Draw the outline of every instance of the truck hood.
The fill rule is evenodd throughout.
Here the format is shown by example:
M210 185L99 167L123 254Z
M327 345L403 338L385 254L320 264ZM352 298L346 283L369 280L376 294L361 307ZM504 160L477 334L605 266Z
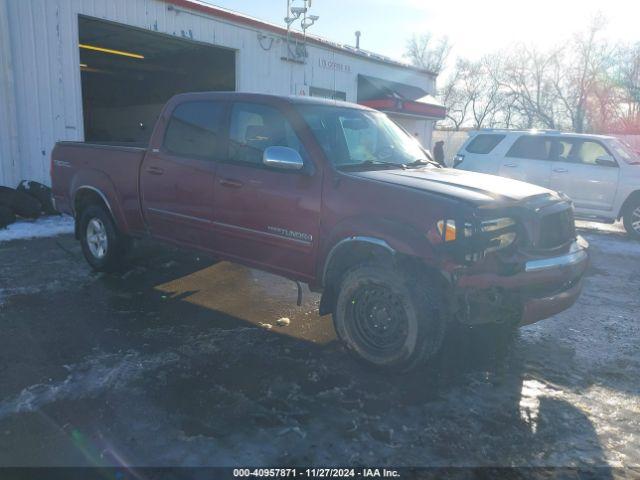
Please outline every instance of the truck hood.
M489 204L503 203L507 204L518 203L532 197L547 197L551 200L560 199L555 192L532 184L497 176L446 168L436 168L427 167L419 169L399 170L377 170L357 172L349 172L350 175L371 180L378 181L456 198L463 200L478 206Z

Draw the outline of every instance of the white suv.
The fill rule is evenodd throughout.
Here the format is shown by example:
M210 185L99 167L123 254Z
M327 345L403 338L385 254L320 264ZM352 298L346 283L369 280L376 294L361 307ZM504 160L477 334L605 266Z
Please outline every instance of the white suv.
M473 132L454 158L454 168L502 176L524 181L562 192L574 201L576 217L610 223L622 218L627 232L636 239L640 239L640 156L627 145L615 137L533 130L523 131L489 129Z

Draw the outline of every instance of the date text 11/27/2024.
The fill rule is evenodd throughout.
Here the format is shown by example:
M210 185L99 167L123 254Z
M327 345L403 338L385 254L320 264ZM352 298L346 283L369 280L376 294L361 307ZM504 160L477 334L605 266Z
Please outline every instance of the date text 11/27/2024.
M309 468L305 469L287 468L260 468L256 469L233 469L233 476L236 478L248 477L261 478L284 478L288 477L293 478L299 477L304 478L400 478L401 476L397 470L382 468Z

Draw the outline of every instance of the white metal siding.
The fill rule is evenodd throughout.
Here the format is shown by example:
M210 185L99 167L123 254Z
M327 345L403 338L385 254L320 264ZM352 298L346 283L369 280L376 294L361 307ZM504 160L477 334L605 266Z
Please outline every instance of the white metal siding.
M315 45L308 45L309 56L306 66L281 60L286 51L284 38L267 31L261 32L251 27L235 24L203 14L174 8L160 0L0 0L0 118L0 183L14 186L21 178L49 183L49 159L52 147L58 140L83 140L83 119L78 44L78 14L89 16L237 50L237 90L242 91L281 94L296 94L310 86L346 92L347 100L356 102L358 73L417 86L433 93L435 78L413 70L369 60ZM320 60L329 60L350 66L350 73L320 68ZM265 35L261 46L257 33ZM10 100L15 97L15 109Z
M0 185L14 185L18 179L17 164L19 156L14 79L14 69L10 44L8 9L7 0L0 0Z

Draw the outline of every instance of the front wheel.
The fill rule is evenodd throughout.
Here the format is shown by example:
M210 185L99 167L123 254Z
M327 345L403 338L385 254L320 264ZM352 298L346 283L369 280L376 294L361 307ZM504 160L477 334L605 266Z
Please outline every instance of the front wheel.
M81 212L79 228L82 251L87 261L95 271L106 272L114 272L120 267L129 243L127 238L119 233L109 213L103 207L96 205L91 205Z
M631 202L626 208L623 216L624 226L628 234L633 238L640 241L640 198L636 198L635 200Z
M442 297L438 289L426 279L418 280L415 276L395 268L376 264L366 264L354 267L345 274L342 280L333 319L338 336L357 357L374 366L397 371L409 371L422 365L437 353L443 341L445 326L442 304Z

